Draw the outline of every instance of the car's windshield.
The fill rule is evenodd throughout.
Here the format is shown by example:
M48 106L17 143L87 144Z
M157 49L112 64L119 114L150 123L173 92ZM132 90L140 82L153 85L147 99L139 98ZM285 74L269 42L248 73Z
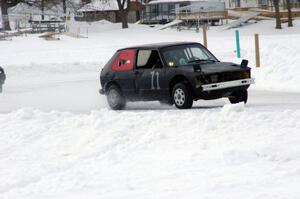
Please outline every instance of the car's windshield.
M163 49L162 53L165 60L168 66L172 67L175 66L183 66L190 65L194 63L212 63L217 61L217 59L207 50L200 45L184 45L182 46L176 46L170 47Z

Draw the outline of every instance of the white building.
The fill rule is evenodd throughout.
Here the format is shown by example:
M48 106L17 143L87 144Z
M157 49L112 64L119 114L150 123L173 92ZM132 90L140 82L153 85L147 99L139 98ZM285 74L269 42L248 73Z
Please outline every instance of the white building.
M144 23L166 23L171 21L175 19L179 14L184 13L193 15L197 13L216 12L225 12L225 3L221 1L215 1L193 0L153 0L146 4L140 20Z

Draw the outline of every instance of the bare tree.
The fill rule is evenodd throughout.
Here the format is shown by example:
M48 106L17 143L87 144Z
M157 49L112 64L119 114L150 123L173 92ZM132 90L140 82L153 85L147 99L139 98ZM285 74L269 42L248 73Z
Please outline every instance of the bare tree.
M279 6L279 0L273 0L273 2L275 9L276 26L276 29L280 29L282 28L281 25L280 13Z
M6 30L11 30L9 21L8 16L8 8L14 6L21 1L15 0L0 0L0 2L2 18L3 29Z
M128 28L128 15L130 3L130 0L117 0L118 5L119 9L119 15L121 19L122 25L122 27L123 29ZM125 8L125 4L126 2L126 6Z
M63 11L65 15L66 13L67 4L66 6L66 0L62 0L63 2Z
M7 0L1 0L1 6L0 4L1 8L2 20L2 25L4 30L11 30L8 18L8 5Z
M64 15L63 19L66 20L67 8L66 0L62 0L63 4L63 11Z
M41 10L42 14L41 17L43 21L44 19L44 14L45 4L45 0L41 0Z
M288 27L292 27L293 25L292 19L293 21L292 17L291 4L290 0L286 0L288 13Z

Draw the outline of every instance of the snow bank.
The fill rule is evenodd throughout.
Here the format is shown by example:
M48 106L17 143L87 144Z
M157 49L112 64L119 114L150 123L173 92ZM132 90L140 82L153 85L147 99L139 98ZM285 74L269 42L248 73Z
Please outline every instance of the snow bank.
M67 28L68 32L77 33L79 32L79 34L87 35L87 37L89 33L94 33L111 30L117 30L121 28L120 24L115 24L111 22L106 20L102 20L94 22L82 22L78 21L72 20L71 21L67 21Z
M222 111L224 114L229 114L231 112L240 112L244 111L244 105L245 107L244 103L240 103L236 104L227 104L223 106Z
M265 111L257 112L238 104L210 110L193 109L184 111L180 110L156 111L124 111L120 112L104 109L86 114L73 114L66 112L43 112L33 109L22 109L6 114L0 114L0 198L116 198L198 198L202 196L206 198L243 198L247 199L278 198L297 199L300 193L298 187L300 176L300 139L299 135L300 121L300 112L291 110L283 111Z
M290 35L288 36L282 36L278 42L273 42L277 40L275 36L271 36L265 37L261 44L261 51L262 67L253 71L257 79L255 88L262 88L270 90L291 91L296 92L300 92L300 82L299 84L300 76L300 68L297 63L300 63L300 47L298 43L297 35Z

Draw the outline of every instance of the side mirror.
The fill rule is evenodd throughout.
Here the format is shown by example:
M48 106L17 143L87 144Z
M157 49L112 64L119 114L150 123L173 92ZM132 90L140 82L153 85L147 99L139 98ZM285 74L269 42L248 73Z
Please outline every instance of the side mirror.
M243 59L240 65L241 65L242 68L244 68L248 66L248 60Z

